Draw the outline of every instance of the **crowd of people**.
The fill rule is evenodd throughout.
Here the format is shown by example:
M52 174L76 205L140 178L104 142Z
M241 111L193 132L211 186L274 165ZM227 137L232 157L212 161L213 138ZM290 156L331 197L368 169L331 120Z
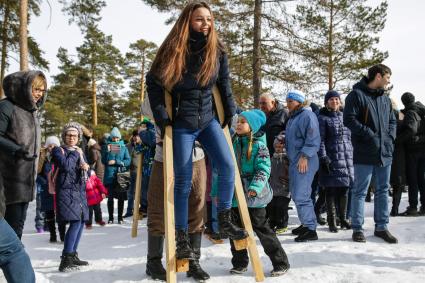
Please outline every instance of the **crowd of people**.
M248 234L243 227L234 192L235 178L241 178L253 229L273 266L270 276L281 276L289 270L290 264L278 236L288 232L288 212L292 199L301 225L291 230L296 242L318 241L317 226L327 224L331 233L337 233L339 229L352 229L352 241L367 242L364 233L364 205L369 189L374 195L375 236L393 244L399 241L388 229L389 216L410 216L425 215L425 108L411 93L405 92L401 98L405 109L400 111L387 92L392 72L389 67L379 64L372 66L343 101L338 91L330 90L324 94L323 108L309 102L301 90L292 90L286 93L286 107L270 93L260 94L259 109L241 110L235 103L231 90L227 55L215 29L211 8L204 2L193 2L186 6L159 50L147 76L148 99L142 105L143 120L129 137L123 137L117 126L97 140L92 130L76 122L64 124L60 137L48 136L42 147L38 113L47 97L47 87L45 75L38 71L17 72L6 76L3 83L6 99L0 101L0 266L8 282L35 282L34 272L29 258L20 242L29 203L36 198L36 232L49 231L51 243L62 242L63 246L59 271L70 271L90 263L79 258L78 248L84 229L93 229L93 214L97 225L121 224L137 210L147 218L148 233L146 274L154 279L166 280L166 272L162 263L164 241L163 142L166 127L172 126L173 145L176 245L176 259L189 259L188 276L200 282L209 279L209 275L200 265L202 233L217 243L226 238L230 239L232 274L240 274L248 270L248 254L246 250L236 250L233 241L247 238ZM221 123L217 118L213 95L213 86L218 87L223 103L225 118ZM143 158L140 206L134 207L136 180L139 158ZM408 186L409 206L405 212L399 213L401 195ZM228 130L232 133L236 165L223 132ZM102 219L101 202L107 198L108 222ZM166 111L165 94L172 97L172 116ZM388 208L388 195L393 197L392 209ZM235 176L235 165L239 168L240 176ZM320 216L325 210L327 215L326 220ZM126 214L123 207L128 199ZM56 223L59 231L59 240L56 233ZM119 208L114 212L115 201Z

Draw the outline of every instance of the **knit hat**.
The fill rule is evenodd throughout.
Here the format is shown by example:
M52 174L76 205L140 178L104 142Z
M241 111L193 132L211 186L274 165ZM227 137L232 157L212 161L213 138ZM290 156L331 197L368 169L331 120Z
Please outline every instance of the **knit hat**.
M286 99L291 99L299 102L300 103L304 103L305 99L305 94L302 92L298 90L290 90L287 94Z
M117 138L121 139L121 135L119 129L116 127L115 127L111 130L110 135L110 137L113 138L117 137Z
M65 136L68 131L75 131L79 134L78 135L79 140L81 140L82 134L82 130L80 124L76 122L70 122L66 124L65 124L64 128L63 126L61 137L64 142L65 142Z
M324 103L325 101L325 107L327 103L330 98L336 97L340 98L341 94L334 90L330 90L326 93Z
M58 138L55 136L51 136L47 137L45 144L45 147L48 147L50 145L60 146L60 142Z
M252 110L248 110L243 112L239 115L244 117L247 121L251 129L253 134L254 134L259 131L260 128L264 125L266 121L266 117L264 113L260 110L256 109Z
M89 148L93 146L93 145L97 143L94 139L90 138L87 144Z
M401 100L404 106L406 106L414 103L415 101L415 97L412 93L408 92L406 92L401 96Z

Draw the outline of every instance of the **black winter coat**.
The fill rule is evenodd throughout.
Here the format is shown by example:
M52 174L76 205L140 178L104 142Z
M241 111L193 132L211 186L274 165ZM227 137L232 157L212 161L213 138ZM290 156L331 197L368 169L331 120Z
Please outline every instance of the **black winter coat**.
M3 179L1 173L0 175L0 219L4 218L5 212L5 201L4 192Z
M27 71L25 72L17 72L6 76L3 82L4 91L6 98L0 101L0 173L3 177L4 192L6 200L6 204L10 204L24 202L29 202L33 200L35 195L35 184L37 173L38 160L29 161L16 157L15 152L21 149L28 151L30 156L39 154L40 150L41 138L38 111L46 99L46 94L35 104L32 97L32 82L37 75L44 76L42 72L36 71Z
M190 39L190 53L186 60L187 67L180 81L174 85L171 91L172 99L173 119L173 127L180 128L186 128L194 130L199 129L204 129L215 116L215 109L213 103L212 88L216 84L220 92L226 117L230 117L235 114L236 108L230 85L228 59L226 53L221 53L219 57L218 68L218 72L210 81L206 86L201 86L197 81L196 77L202 65L204 55L204 49L206 42L206 38L198 36ZM165 120L169 118L165 108L165 89L158 78L157 79L150 71L146 77L147 90L150 104L156 124L161 125Z
M384 94L384 89L370 89L367 85L367 79L363 78L362 80L354 85L352 90L348 95L345 101L344 115L344 125L351 130L352 139L352 143L354 150L354 164L366 164L378 166L387 166L391 164L394 147L394 143L396 136L396 120L394 115L389 97Z
M80 166L80 155L77 151L73 151L63 148L64 152L59 147L55 147L52 151L52 156L55 168L60 170L59 171L56 181L56 196L57 218L57 222L85 220L86 222L88 219L88 208L86 196L85 183Z
M265 132L267 141L267 146L271 156L273 156L275 150L274 149L273 144L275 139L281 132L285 130L285 122L288 117L288 113L278 101L276 101L276 109L269 114L266 121L265 125L259 130Z
M401 112L405 115L397 135L397 143L406 145L408 153L423 152L425 149L425 119L420 118L425 116L425 106L418 102L416 102L406 106Z
M351 132L343 123L343 116L342 112L331 111L326 108L322 108L319 113L318 119L320 128L321 142L320 149L318 153L321 164L319 172L319 184L324 187L349 187L353 181L354 177L353 156L353 148L351 142ZM327 172L327 168L329 168L329 172Z

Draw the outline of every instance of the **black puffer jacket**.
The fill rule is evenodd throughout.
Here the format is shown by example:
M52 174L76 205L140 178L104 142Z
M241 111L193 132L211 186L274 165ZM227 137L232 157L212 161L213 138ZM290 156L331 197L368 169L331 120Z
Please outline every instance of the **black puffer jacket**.
M396 142L399 144L404 144L407 148L407 152L416 152L425 150L425 107L421 102L416 102L406 106L401 112L404 114L404 118L401 124L400 129L398 133Z
M2 174L0 174L0 219L4 218L5 212L5 203L4 190Z
M268 116L265 125L259 130L265 132L267 141L267 146L271 156L273 156L274 150L273 144L275 139L281 132L285 130L285 122L288 117L288 113L278 101L276 101L276 108L274 111L270 112Z
M5 77L3 84L6 99L0 101L0 171L3 177L4 189L6 204L10 204L24 202L31 202L34 198L35 183L38 160L27 161L14 155L20 149L28 151L30 155L38 155L40 150L41 135L38 114L38 110L45 102L46 94L35 104L32 97L32 82L37 75L45 76L42 72L36 71L29 71L25 72L16 72Z
M344 125L351 130L352 142L354 150L354 164L365 164L379 166L387 166L391 164L394 147L394 143L396 136L396 120L394 115L389 97L384 94L384 89L369 89L367 78L363 78L362 80L354 85L352 90L348 95L345 101L344 115Z
M228 59L226 53L221 53L219 57L218 68L218 72L210 81L206 86L201 86L197 81L196 77L202 65L204 54L206 39L202 34L191 32L190 45L190 53L186 60L186 70L183 75L181 80L171 89L173 113L173 127L182 128L186 128L194 130L204 128L215 116L215 111L213 105L213 99L212 88L216 83L220 92L226 117L234 116L236 110L236 106L231 91L229 73ZM168 118L165 108L165 90L158 79L150 72L146 75L147 90L151 107L156 124L161 125L162 122Z

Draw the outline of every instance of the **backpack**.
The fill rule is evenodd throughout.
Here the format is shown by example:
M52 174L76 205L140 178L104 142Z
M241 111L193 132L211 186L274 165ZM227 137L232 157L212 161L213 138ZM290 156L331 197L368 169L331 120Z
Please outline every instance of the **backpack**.
M52 165L52 169L48 172L47 176L48 186L48 191L49 193L54 195L55 194L56 186L56 180L58 175L59 169L54 167L56 166ZM62 147L60 147L63 155L65 153Z

